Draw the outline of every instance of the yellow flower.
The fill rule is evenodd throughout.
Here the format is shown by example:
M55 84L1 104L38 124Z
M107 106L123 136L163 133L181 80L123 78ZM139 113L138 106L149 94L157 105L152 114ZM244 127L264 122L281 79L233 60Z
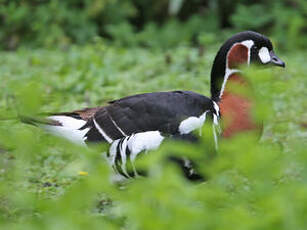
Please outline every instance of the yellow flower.
M84 171L79 171L79 175L82 176L87 176L88 174L88 172Z

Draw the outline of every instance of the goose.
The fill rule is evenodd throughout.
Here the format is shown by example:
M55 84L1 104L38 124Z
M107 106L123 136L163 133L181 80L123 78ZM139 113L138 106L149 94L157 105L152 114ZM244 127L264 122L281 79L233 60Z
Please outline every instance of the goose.
M285 67L285 63L274 54L272 42L267 37L259 33L251 31L245 31L236 34L229 38L220 48L215 57L211 71L211 98L192 91L176 91L147 93L134 95L111 101L108 105L92 108L87 108L69 112L53 114L47 117L44 121L28 120L28 123L38 124L47 130L57 135L79 144L98 143L103 142L111 145L106 155L109 162L116 173L128 178L139 175L133 163L141 152L157 149L166 138L179 137L190 137L193 131L199 129L206 123L212 123L212 133L217 148L219 135L227 139L239 133L259 128L251 116L252 101L244 96L232 92L228 86L230 82L244 87L249 87L242 71L242 66L247 67L253 64ZM182 162L193 177L189 161L183 160ZM219 134L220 125L222 121L227 121ZM127 164L132 166L132 171L127 171Z

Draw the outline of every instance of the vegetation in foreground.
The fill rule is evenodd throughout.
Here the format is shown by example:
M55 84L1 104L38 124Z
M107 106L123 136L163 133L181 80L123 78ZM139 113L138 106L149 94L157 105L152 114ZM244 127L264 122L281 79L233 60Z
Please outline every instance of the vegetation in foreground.
M256 114L268 120L264 126L264 134L260 141L249 135L240 136L230 141L221 140L218 155L209 159L205 143L207 137L203 129L203 140L198 144L166 142L158 151L150 153L139 162L141 166L149 169L149 177L127 182L123 187L110 183L109 176L110 172L102 156L105 146L97 146L90 149L74 145L45 133L37 128L22 124L15 118L19 115L33 115L46 112L68 111L77 108L101 105L110 100L136 93L182 89L190 90L209 95L209 79L211 66L217 47L212 46L205 49L181 47L164 51L151 49L114 47L98 40L95 44L82 47L73 46L67 50L35 50L19 49L16 53L2 52L0 56L1 71L0 100L0 229L9 229L177 229L304 229L306 225L307 203L306 139L307 135L306 99L307 73L303 52L288 53L281 55L288 65L286 69L262 70L251 75L259 96L261 105ZM186 155L203 163L201 171L210 177L206 183L194 184L185 180L174 165L165 163L164 156L171 153Z

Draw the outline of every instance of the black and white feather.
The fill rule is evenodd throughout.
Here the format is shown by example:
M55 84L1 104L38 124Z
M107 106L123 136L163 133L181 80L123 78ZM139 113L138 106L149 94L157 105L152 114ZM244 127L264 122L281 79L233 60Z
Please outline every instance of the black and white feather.
M219 114L219 109L217 104L209 98L193 92L187 91L173 91L171 92L161 92L141 94L123 98L118 100L112 101L106 106L95 109L90 116L83 116L83 111L54 115L49 117L53 124L44 124L44 127L52 132L57 134L77 143L84 143L107 142L111 144L110 149L107 155L108 160L115 171L126 177L131 177L139 175L134 165L134 161L138 154L158 148L165 138L174 136L191 134L195 130L201 128L208 117L212 122L216 142L217 140L217 135L215 131L218 126ZM127 168L128 163L132 170L128 171Z
M271 41L266 37L258 33L251 31L245 31L234 35L223 44L216 55L211 71L211 98L189 91L160 92L135 95L110 102L108 106L93 108L89 108L68 113L54 114L43 121L39 121L31 119L24 119L25 123L38 124L51 132L68 139L76 143L82 144L100 142L108 142L111 146L107 156L110 164L116 172L126 177L137 176L138 174L134 166L134 160L140 153L155 149L160 146L164 139L168 137L192 137L191 132L202 127L205 122L209 119L212 125L212 134L215 140L216 148L219 129L220 111L219 105L224 110L221 104L223 92L229 77L234 73L242 72L237 67L244 63L248 65L252 63L263 65L271 64L283 67L286 64L275 55ZM242 45L246 48L244 52L229 55L233 47L238 45ZM191 166L183 159L179 159L183 166L185 171L192 174ZM229 62L237 64L229 67ZM129 164L132 171L127 170ZM243 61L238 61L243 57Z

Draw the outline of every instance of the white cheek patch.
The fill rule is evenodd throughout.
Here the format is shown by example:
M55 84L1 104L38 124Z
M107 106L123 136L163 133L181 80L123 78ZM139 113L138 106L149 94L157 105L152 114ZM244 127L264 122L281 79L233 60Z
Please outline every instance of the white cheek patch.
M260 59L263 64L265 64L269 62L270 62L271 58L267 47L262 47L259 51L259 53L258 54Z

